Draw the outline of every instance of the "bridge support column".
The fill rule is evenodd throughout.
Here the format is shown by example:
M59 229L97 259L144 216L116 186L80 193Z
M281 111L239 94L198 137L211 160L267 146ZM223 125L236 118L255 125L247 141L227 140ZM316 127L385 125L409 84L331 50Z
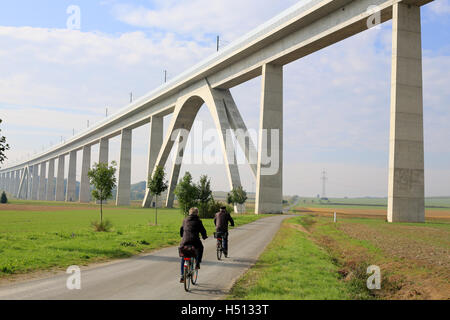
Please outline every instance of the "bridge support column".
M4 189L4 173L0 173L0 191L3 191Z
M121 206L126 206L130 205L131 181L131 165L132 143L132 129L123 129L121 135L121 142L120 159L119 166L118 181L116 201L116 205Z
M12 196L14 194L15 180L15 171L11 171L10 174L10 181L9 188L9 192Z
M180 134L177 139L175 147L176 149L175 154L174 161L170 175L168 186L168 190L166 200L166 208L173 208L174 198L175 198L174 191L178 183L179 176L185 148L187 141L188 137L187 133L186 135Z
M90 188L90 182L88 176L88 171L90 170L91 158L91 146L84 146L83 149L83 153L82 164L81 173L80 192L79 201L82 203L89 203L91 199Z
M424 156L423 133L423 106L422 71L422 60L420 7L407 5L402 3L396 3L393 7L393 51L392 62L390 152L389 171L388 216L388 222L425 222L424 195Z
M65 171L65 155L62 155L58 157L58 165L56 182L55 199L57 201L64 201L65 199L65 181L64 177Z
M282 213L282 201L283 194L282 190L283 144L283 67L279 66L267 64L263 66L262 79L262 91L260 115L259 150L258 156L256 186L256 203L255 214L268 213Z
M8 192L12 195L13 193L14 185L15 175L15 171L11 171L10 174L9 184L8 188Z
M148 158L148 164L146 181L146 185L148 188L148 179L153 173L158 156L159 152L161 149L163 142L163 117L157 117L155 116L151 118L150 127L149 151ZM145 208L150 208L152 203L153 196L149 192L147 187L145 197L142 206Z
M25 168L20 171L20 179L18 188L17 193L17 198L20 199L26 199L26 190L25 185L26 187L26 182L27 168Z
M71 151L69 155L69 166L67 183L66 198L66 202L74 202L76 199L76 177L77 155L77 151Z
M31 200L32 198L32 183L33 168L32 166L28 166L27 179L27 198L25 199Z
M10 173L8 172L6 173L5 174L5 182L4 191L8 193L9 193L9 183Z
M40 174L39 185L38 196L38 200L46 200L46 162L42 162L40 165Z
M11 193L15 199L16 195L17 182L18 176L19 174L17 170L15 170L12 172L13 182L11 188Z
M100 140L99 147L99 163L104 163L108 164L109 154L109 139L103 138Z
M16 171L15 187L14 192L14 197L17 197L15 198L19 199L18 192L21 179L21 172L22 170L20 169Z
M48 176L47 181L46 200L49 201L55 201L55 159L51 159L50 161L49 159Z
M32 200L38 200L38 196L39 180L39 165L37 164L36 163L33 167L33 173L32 184L32 188L31 192Z

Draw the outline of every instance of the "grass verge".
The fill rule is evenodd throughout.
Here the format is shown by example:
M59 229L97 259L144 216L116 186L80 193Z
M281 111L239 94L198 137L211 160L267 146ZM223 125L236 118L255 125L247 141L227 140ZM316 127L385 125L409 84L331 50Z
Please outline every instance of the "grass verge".
M95 232L91 225L93 221L99 220L99 211L95 209L62 210L46 211L23 211L19 210L9 211L3 206L0 215L0 278L16 274L21 274L41 270L64 268L71 265L86 265L92 263L127 257L165 247L178 245L180 240L179 229L184 218L178 209L158 209L158 225L154 227L155 214L153 209L124 208L106 210L103 216L113 224L110 232ZM236 226L252 222L264 216L248 215L233 215ZM204 224L210 237L214 231L214 224L212 219L204 219Z
M399 223L391 224L379 219L357 218L339 219L337 224L329 217L306 215L287 220L255 266L234 285L229 299L450 299L450 222L428 222L424 224ZM380 267L381 273L381 290L367 290L367 268L372 265Z
M326 251L311 241L295 219L289 219L283 223L279 231L272 242L261 256L257 264L235 284L228 298L232 299L255 300L265 299L270 300L274 299L278 300L317 299L321 300L328 299L347 299L351 297L344 283L339 280L338 268L330 258Z

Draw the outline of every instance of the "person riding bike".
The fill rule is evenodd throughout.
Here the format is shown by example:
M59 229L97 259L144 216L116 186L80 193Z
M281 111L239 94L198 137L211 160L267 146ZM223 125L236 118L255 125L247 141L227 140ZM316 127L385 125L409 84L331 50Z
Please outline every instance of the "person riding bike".
M226 258L228 254L228 223L230 222L231 226L235 227L234 226L234 221L231 216L226 210L226 207L221 207L219 212L217 212L214 219L214 223L216 227L216 232L224 234L223 235L222 242L223 246L223 250Z
M200 233L204 241L208 238L206 230L203 225L203 224L198 215L198 208L191 208L189 211L189 217L185 218L182 225L180 229L180 237L182 237L180 244L180 248L186 246L194 246L197 257L196 270L200 269L200 264L202 260L204 248L200 239L199 235ZM184 259L181 257L181 277L180 282L184 282L183 273L184 263Z

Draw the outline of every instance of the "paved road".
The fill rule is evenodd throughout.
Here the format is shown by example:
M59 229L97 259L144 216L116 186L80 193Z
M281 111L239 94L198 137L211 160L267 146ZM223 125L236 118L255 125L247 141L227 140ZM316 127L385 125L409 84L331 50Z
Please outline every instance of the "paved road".
M0 299L113 299L159 300L208 299L220 299L228 292L235 280L239 278L254 263L280 227L281 222L288 216L282 215L274 217L264 218L249 224L238 227L230 231L230 257L221 261L217 261L215 250L215 241L212 236L204 242L205 252L197 286L191 286L191 292L186 293L179 282L180 264L178 256L177 247L166 248L147 255L111 263L103 266L81 269L81 290L67 290L66 281L69 275L63 274L49 278L10 285L0 287Z

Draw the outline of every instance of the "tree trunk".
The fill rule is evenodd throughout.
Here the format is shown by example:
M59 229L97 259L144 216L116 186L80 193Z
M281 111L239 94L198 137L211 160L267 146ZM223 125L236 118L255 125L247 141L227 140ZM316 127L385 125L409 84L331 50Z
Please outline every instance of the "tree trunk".
M158 197L156 194L155 199L155 212L156 210L155 215L155 225L157 225L157 211L158 205L157 200L158 202Z
M101 225L102 223L103 214L102 209L102 199L100 199L101 211Z

